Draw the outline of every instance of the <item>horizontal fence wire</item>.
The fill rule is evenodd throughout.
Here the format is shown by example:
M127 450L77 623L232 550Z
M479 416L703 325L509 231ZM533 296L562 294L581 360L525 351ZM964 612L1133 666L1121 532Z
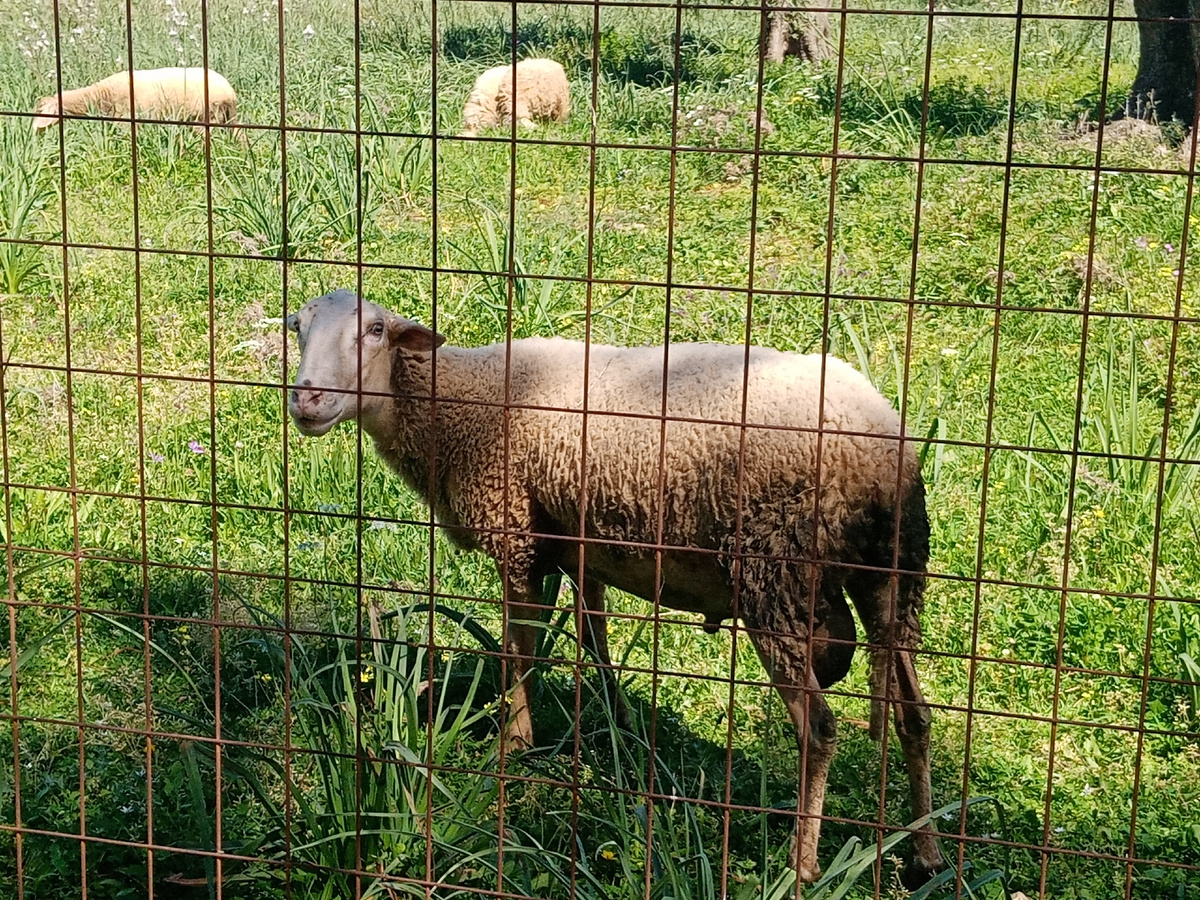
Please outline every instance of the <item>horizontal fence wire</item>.
M34 6L0 0L11 42L0 50L0 414L7 588L0 774L0 896L39 897L483 897L487 898L1200 897L1200 524L1194 508L1200 469L1200 318L1193 241L1199 46L1195 4L1157 0L683 3L666 0L241 0L57 0Z

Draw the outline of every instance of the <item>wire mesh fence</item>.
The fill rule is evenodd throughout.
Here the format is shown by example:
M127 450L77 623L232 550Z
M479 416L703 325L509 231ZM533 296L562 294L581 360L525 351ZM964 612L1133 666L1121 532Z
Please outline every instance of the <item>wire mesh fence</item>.
M16 897L732 897L1200 897L1200 529L1195 511L1200 460L1200 311L1189 251L1194 213L1195 3L984 0L810 4L439 0L0 1L9 41L0 46L0 413L7 587L0 767L0 895Z

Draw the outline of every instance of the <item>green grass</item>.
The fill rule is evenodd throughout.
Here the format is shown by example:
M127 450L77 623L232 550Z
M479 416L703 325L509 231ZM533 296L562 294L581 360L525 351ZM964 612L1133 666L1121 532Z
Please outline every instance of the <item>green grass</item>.
M923 440L934 549L921 676L934 709L934 806L968 795L997 800L970 809L965 833L1051 848L1045 881L1051 898L1122 897L1125 880L1125 857L1137 774L1134 897L1200 897L1200 877L1155 862L1200 863L1196 664L1200 661L1200 526L1195 515L1200 328L1173 320L1187 184L1184 174L1104 174L1093 194L1096 134L1077 125L1099 115L1105 32L1102 22L1024 20L1009 152L1012 20L940 16L934 24L924 168L880 158L920 151L926 20L918 16L850 16L844 72L789 64L763 72L764 157L753 163L757 21L753 12L684 10L676 67L674 10L601 7L598 34L589 8L522 4L515 30L521 53L557 56L572 76L573 116L528 136L586 143L596 59L596 148L525 144L489 142L430 141L454 133L473 75L512 52L512 7L498 3L439 3L436 93L428 3L362 3L360 28L343 0L290 0L282 24L287 125L371 131L361 136L249 129L248 146L215 128L209 147L188 128L138 126L136 172L128 127L75 121L36 137L23 117L0 119L0 237L59 240L81 245L62 250L0 242L4 414L16 640L22 825L76 834L82 764L88 834L173 847L154 854L154 877L216 877L198 851L216 846L215 730L248 746L223 751L221 846L265 861L224 867L225 896L281 897L285 830L297 862L352 861L345 809L354 759L294 755L284 776L283 736L354 752L355 729L408 728L390 752L444 753L439 797L422 796L413 771L391 762L363 787L373 815L391 818L364 844L372 870L421 875L425 848L397 836L432 809L455 808L457 833L433 852L442 875L537 896L581 896L708 896L727 870L731 897L781 896L790 819L795 797L796 749L784 711L768 687L668 675L626 675L637 728L622 737L586 678L576 769L574 643L556 640L535 696L545 755L506 762L509 774L544 778L505 785L506 856L497 855L496 664L485 659L462 742L436 743L418 709L350 704L361 610L426 603L436 576L435 635L466 673L482 642L459 631L452 609L499 633L499 587L492 565L429 534L428 515L347 428L313 442L285 428L283 306L358 280L369 297L469 345L534 333L582 337L605 342L743 339L804 353L826 347L865 370ZM279 27L274 3L251 0L209 8L209 62L239 89L243 123L280 124ZM880 752L854 724L843 724L826 810L821 859L828 866L880 816ZM0 109L25 111L56 86L49 14L0 0ZM82 0L61 3L63 82L82 85L126 65L125 21ZM198 3L172 37L162 4L135 0L133 60L140 67L200 62ZM657 664L672 673L729 673L733 646L673 614L658 632ZM21 839L24 896L57 897L80 880L79 841L32 835ZM87 846L89 897L145 896L147 854L111 843ZM1036 894L1043 861L1036 851L966 843L967 879L1006 870L1010 889ZM424 612L362 652L400 704L428 694L389 653L428 634ZM1102 165L1175 170L1176 156L1139 133L1106 129ZM610 624L615 655L636 673L655 662L651 631L621 617ZM1117 108L1135 72L1136 30L1115 26L1107 109ZM885 822L909 820L896 741L888 745ZM833 703L844 719L865 719L866 666L859 660ZM0 894L16 893L16 839L0 830ZM0 823L15 823L14 773L0 764ZM317 896L333 882L297 868L292 896ZM1199 316L1197 271L1186 265L1181 315ZM737 642L738 679L764 679L747 641ZM880 892L899 897L895 865L885 856ZM836 109L841 115L836 183L830 159ZM657 789L678 800L643 802L652 766ZM1102 3L1027 5L1096 14ZM0 752L13 761L13 729L5 722ZM642 603L617 596L617 613L644 611ZM284 663L281 622L297 631ZM971 11L1006 11L998 0L979 0ZM849 896L872 894L869 870ZM1055 767L1046 823L1048 759Z

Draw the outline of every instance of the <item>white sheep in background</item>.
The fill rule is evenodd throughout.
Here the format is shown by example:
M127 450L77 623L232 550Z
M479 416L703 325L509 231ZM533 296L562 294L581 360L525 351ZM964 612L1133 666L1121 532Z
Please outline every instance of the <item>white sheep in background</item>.
M301 358L288 410L301 433L319 437L342 421L357 418L384 460L432 507L436 521L463 547L483 550L496 561L503 581L512 688L506 740L517 749L533 745L528 679L544 577L558 570L577 578L582 563L583 631L612 692L604 613L605 585L704 617L706 631L737 615L790 713L806 767L801 775L803 811L791 857L802 881L819 877L817 846L826 782L836 742L836 721L821 692L848 672L857 636L843 587L853 600L872 647L872 735L881 739L890 702L909 774L914 818L930 814L930 714L919 685L912 655L919 641L929 530L918 458L892 407L862 375L837 358L712 343L626 348L534 337L475 349L444 346L442 336L343 290L311 300L286 323L298 335ZM933 830L917 831L910 882L943 866Z
M199 67L172 67L133 71L133 104L130 92L130 72L122 71L84 87L41 98L34 111L33 129L39 131L57 122L62 114L83 115L94 109L101 116L128 118L132 107L139 117L184 121L205 121L205 78L207 73L208 120L214 124L234 123L237 113L237 96L230 83L219 73Z
M513 89L513 65L507 64L488 69L477 77L463 109L463 128L459 136L475 136L481 128L504 125L510 127L514 116L519 125L529 127L537 120L566 121L570 108L569 89L565 71L559 63L549 59L536 58L519 61L516 65L516 90Z

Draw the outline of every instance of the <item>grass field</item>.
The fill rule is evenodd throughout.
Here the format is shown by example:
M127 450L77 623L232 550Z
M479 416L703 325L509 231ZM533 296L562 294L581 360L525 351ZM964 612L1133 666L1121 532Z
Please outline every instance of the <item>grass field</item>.
M549 623L536 714L548 752L497 766L497 663L484 654L499 633L499 582L487 559L456 553L350 428L308 441L286 422L283 313L334 287L350 287L467 345L542 333L624 344L743 340L806 353L825 347L866 371L921 439L934 537L921 672L934 712L934 805L950 804L944 848L970 879L1001 869L976 895L1093 898L1132 897L1200 898L1200 669L1200 522L1194 510L1200 458L1200 274L1180 254L1199 223L1181 156L1153 130L1087 127L1121 104L1135 73L1136 28L1041 14L1103 15L1108 4L1078 0L1026 4L1019 34L1003 0L955 0L927 16L849 14L843 64L758 66L756 11L449 1L360 2L330 0L224 3L132 0L131 5L61 0L56 32L51 4L0 0L0 109L21 114L56 87L56 44L64 87L81 85L123 68L210 63L238 88L248 139L159 125L83 121L33 136L27 116L0 118L0 237L0 267L5 530L10 583L0 762L0 896L135 897L315 897L386 896L384 874L396 896L695 897L784 896L797 755L789 724L746 640L704 635L686 615L646 627L643 603L616 596L610 634L638 722L633 734L615 734L588 677L577 687L570 616ZM909 816L895 739L885 756L851 720L866 719L866 668L860 659L832 701L843 722L827 801L821 860ZM555 56L572 76L572 118L510 139L455 141L462 101L477 71L511 58L514 20L519 55ZM877 886L867 868L847 896L904 896L889 850ZM957 803L981 799L960 824Z

